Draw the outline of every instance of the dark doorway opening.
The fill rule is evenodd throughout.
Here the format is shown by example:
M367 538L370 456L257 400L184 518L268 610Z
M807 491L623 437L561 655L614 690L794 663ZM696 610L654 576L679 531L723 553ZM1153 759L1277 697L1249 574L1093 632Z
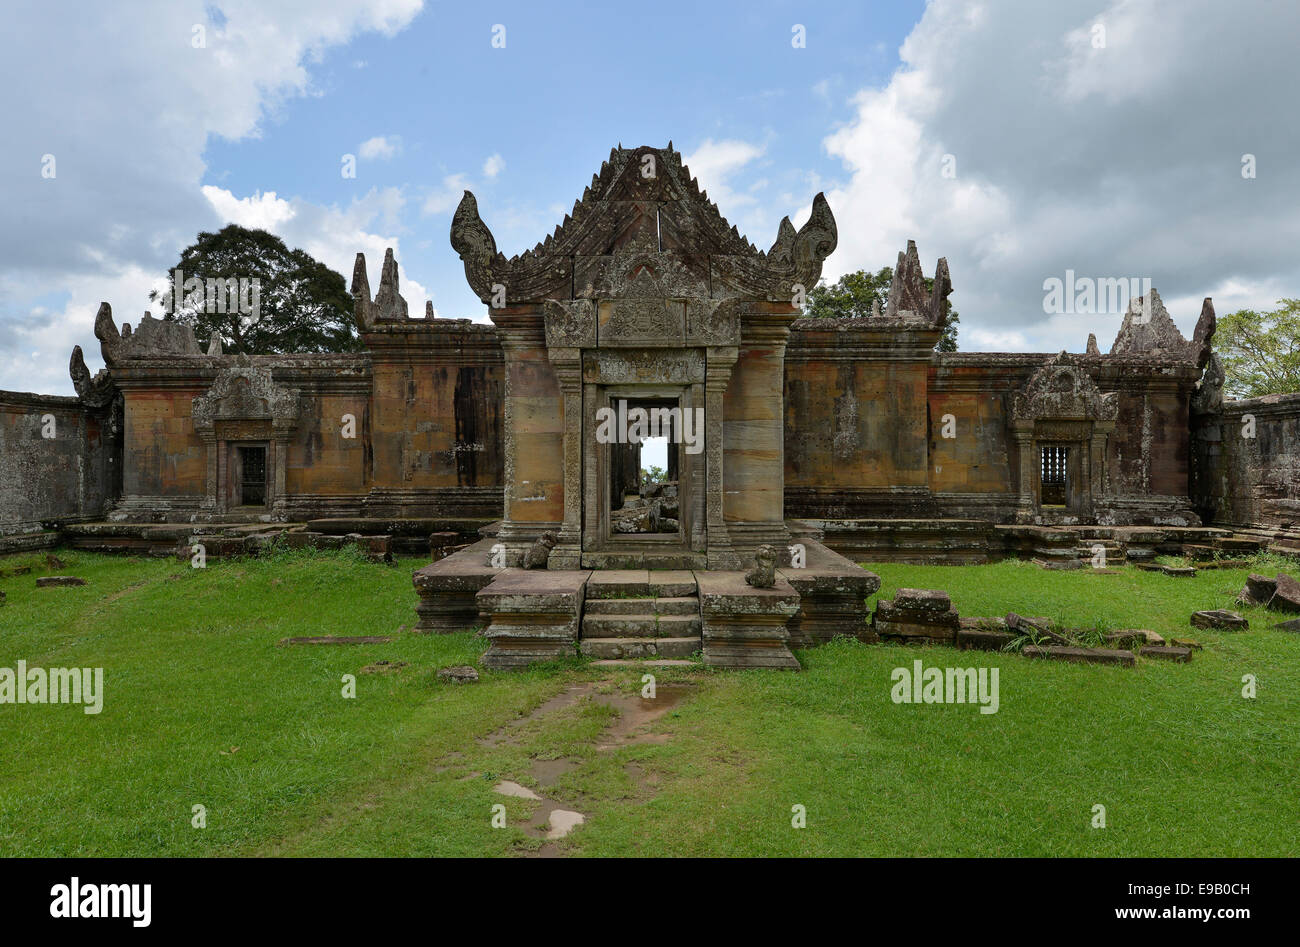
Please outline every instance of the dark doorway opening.
M238 446L239 468L239 490L240 504L246 506L262 506L266 505L267 489L267 448L263 445Z
M1052 445L1040 447L1040 468L1041 502L1042 506L1066 506L1069 486L1069 447Z
M626 411L628 440L610 444L610 530L617 535L677 534L680 530L678 475L681 434L680 404L676 399L629 399L613 402L613 408L622 415ZM644 422L639 426L638 412L644 412Z

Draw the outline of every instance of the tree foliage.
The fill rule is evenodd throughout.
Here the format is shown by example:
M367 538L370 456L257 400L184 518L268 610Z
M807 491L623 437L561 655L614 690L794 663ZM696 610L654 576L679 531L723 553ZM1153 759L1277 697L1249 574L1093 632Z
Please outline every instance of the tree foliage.
M862 270L843 275L832 285L822 280L808 293L805 305L805 316L827 318L865 318L871 314L873 302L878 300L882 313L887 306L889 290L893 275L892 267L887 266L874 273ZM935 347L937 352L957 352L959 314L952 308L951 301L947 300L947 320L942 334ZM933 288L933 279L926 278L927 291Z
M227 353L268 354L357 351L361 348L353 313L353 301L342 276L300 249L289 249L281 239L263 229L252 230L232 224L215 233L200 232L195 243L183 250L175 267L167 275L167 288L149 293L151 301L162 298L166 308L174 311L174 317L191 325L200 344L206 348L214 333ZM242 281L241 292L226 296L214 285L216 281ZM185 286L193 277L203 282L203 290ZM175 287L177 270L182 274L182 286ZM257 292L251 292L252 280L257 280ZM179 294L180 306L172 308Z
M1225 377L1225 394L1233 399L1300 391L1300 299L1284 298L1279 301L1279 308L1269 312L1259 313L1252 310L1239 310L1218 319L1214 345L1223 365Z

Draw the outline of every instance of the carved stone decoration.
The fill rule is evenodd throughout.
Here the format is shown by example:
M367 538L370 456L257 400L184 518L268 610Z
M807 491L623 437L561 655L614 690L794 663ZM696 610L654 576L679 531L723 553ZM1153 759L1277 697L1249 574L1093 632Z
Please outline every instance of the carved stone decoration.
M192 416L196 431L202 435L212 435L218 421L268 421L276 432L287 431L297 424L299 405L299 394L297 390L279 386L274 383L269 369L255 366L247 356L239 356L235 365L221 371L214 380L208 392L192 400Z
M777 561L777 555L774 547L769 544L763 544L756 550L754 566L745 574L745 582L752 587L766 589L775 587L775 572Z
M377 322L403 321L409 319L407 301L400 295L398 271L392 248L387 248L382 269L380 286L372 302L370 298L366 261L363 253L358 253L355 261L351 292L354 297L354 315L359 329L363 332L373 330Z
M1201 379L1198 382L1191 400L1191 409L1194 414L1219 414L1222 410L1224 401L1223 388L1226 378L1222 363L1217 353L1211 353Z
M932 287L928 290L915 241L909 240L905 251L900 251L893 273L884 314L874 305L870 319L896 325L918 325L930 328L943 328L947 321L947 297L953 292L946 257L937 261Z
M596 323L596 307L590 300L582 299L560 301L549 299L544 303L546 344L549 349L591 347L597 343Z
M740 317L738 300L729 300L693 299L687 302L687 345L723 346L736 345L740 339Z
M607 295L575 276L575 268L589 261L600 261L621 248L635 245L695 266L690 281L701 285L704 298L744 297L790 302L797 284L810 291L820 277L822 264L837 245L836 223L823 194L815 196L809 220L798 230L785 218L770 252L762 254L728 223L685 168L670 143L666 149L643 147L633 149L615 148L571 211L550 236L530 250L508 259L497 250L495 239L479 215L476 198L466 191L452 219L451 242L462 260L470 287L482 301L492 301L495 287L504 287L506 304L537 303L549 299ZM667 287L673 281L663 261L653 270ZM697 294L670 291L670 298Z
M202 355L191 326L173 319L169 315L163 319L156 319L148 312L144 313L135 332L125 323L120 333L113 320L111 306L106 302L101 302L95 321L94 331L101 344L101 354L108 368L124 360L176 356Z
M1121 327L1110 351L1110 355L1135 355L1142 354L1161 355L1195 363L1203 368L1210 357L1211 344L1217 325L1214 308L1210 297L1205 298L1192 341L1185 339L1169 314L1156 289L1152 288L1148 307L1144 296L1130 299Z
M1089 420L1114 421L1118 414L1118 392L1102 394L1088 374L1069 362L1066 353L1061 353L1044 364L1026 383L1023 389L1013 396L1012 421L1053 420Z
M1089 333L1089 334L1086 346L1086 354L1092 356L1096 356L1100 355L1095 333Z
M553 531L545 531L532 544L526 552L522 564L524 569L547 568L550 554L557 542L557 537Z
M117 390L108 369L101 369L92 377L85 363L83 353L80 346L74 346L70 360L69 370L72 382L79 398L89 407L101 408L110 404L116 395Z

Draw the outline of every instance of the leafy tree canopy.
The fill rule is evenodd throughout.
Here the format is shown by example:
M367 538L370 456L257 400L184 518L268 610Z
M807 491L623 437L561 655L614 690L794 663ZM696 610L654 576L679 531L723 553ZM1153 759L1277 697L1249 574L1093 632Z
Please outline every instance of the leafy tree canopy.
M1241 310L1218 318L1214 346L1223 364L1225 377L1225 394L1233 399L1300 391L1300 299L1284 298L1279 301L1279 308L1269 312L1259 313L1252 310Z
M299 249L289 249L281 239L264 230L252 230L232 224L215 233L200 232L195 243L182 251L179 262L167 275L167 289L150 293L150 300L161 300L174 317L193 326L199 342L205 349L213 335L219 336L225 353L272 354L357 351L362 347L353 316L353 301L342 276ZM177 271L181 274L182 286L175 286Z
M874 274L862 269L843 276L833 284L829 284L823 279L807 295L804 314L809 317L840 318L865 318L870 315L873 302L878 299L882 313L887 306L889 289L893 276L892 268L886 265ZM936 347L936 351L957 352L959 315L947 300L948 309L945 327ZM933 287L933 279L925 278L927 291Z

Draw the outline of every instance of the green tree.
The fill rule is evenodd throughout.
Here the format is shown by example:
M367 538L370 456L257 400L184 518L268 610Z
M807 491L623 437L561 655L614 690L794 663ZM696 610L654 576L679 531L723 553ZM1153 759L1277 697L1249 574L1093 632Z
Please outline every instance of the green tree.
M198 341L205 349L214 334L220 337L224 351L245 354L271 354L356 351L362 348L353 314L353 301L342 276L300 249L289 249L280 238L264 230L252 230L232 224L215 233L199 232L196 242L182 251L178 264L166 275L166 289L149 293L151 301L161 299L177 319L193 326ZM184 286L194 277L203 283L203 291ZM228 293L217 290L216 280L231 288ZM177 270L182 274L182 286L175 287ZM172 306L179 294L180 307Z
M652 465L648 468L641 468L642 483L647 486L664 482L666 478L666 471L662 468L656 465Z
M892 268L887 266L874 273L861 270L841 276L834 284L828 284L823 279L808 293L805 304L805 316L828 318L865 318L871 314L873 302L878 300L882 313L887 306L889 289L893 276ZM936 352L957 352L959 315L952 307L950 300L946 300L948 311L944 330L935 347ZM933 279L926 278L927 291L933 288Z
M1278 301L1280 307L1270 312L1258 313L1252 310L1239 310L1218 319L1214 345L1223 365L1225 377L1225 394L1230 397L1241 398L1300 391L1300 299L1285 298Z

